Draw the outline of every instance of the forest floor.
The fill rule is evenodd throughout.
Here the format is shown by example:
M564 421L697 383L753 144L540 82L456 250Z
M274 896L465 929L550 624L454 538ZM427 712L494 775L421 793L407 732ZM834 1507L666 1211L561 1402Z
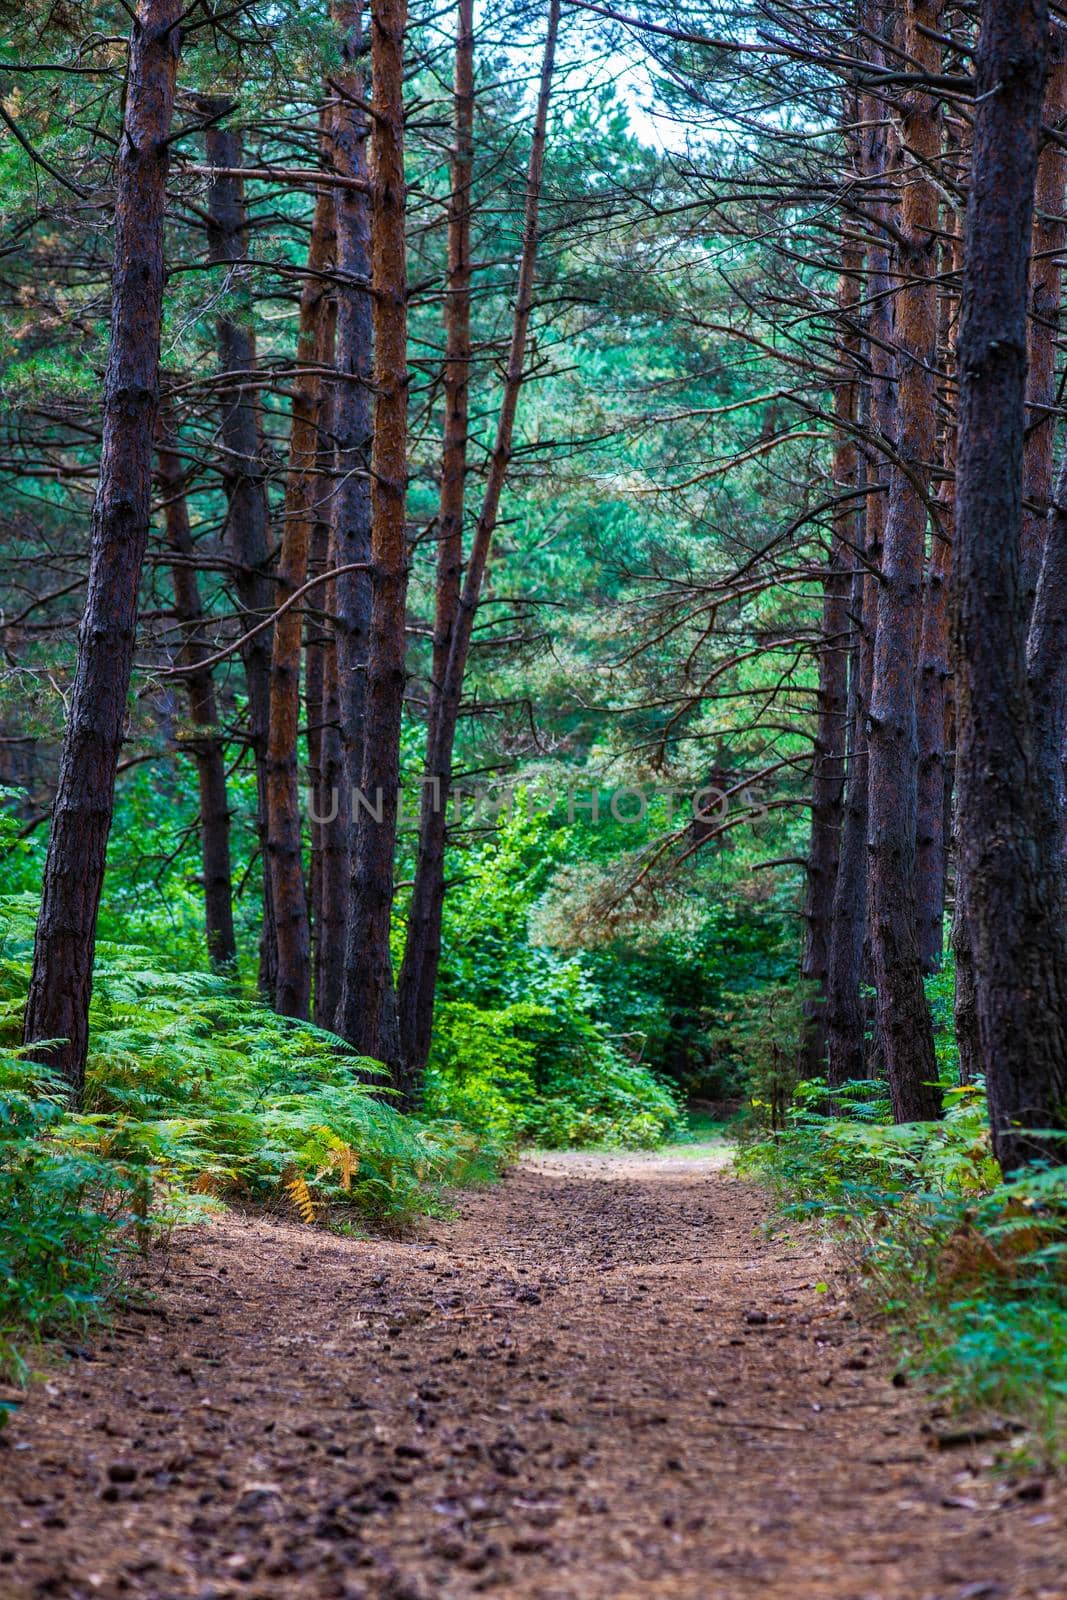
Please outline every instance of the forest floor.
M448 1600L485 1593L545 1600L1054 1600L1067 1596L1067 1509L1062 1485L989 1473L990 1444L939 1448L936 1430L950 1426L918 1392L894 1386L891 1354L856 1314L830 1249L803 1229L765 1234L766 1197L727 1171L712 1144L652 1156L563 1155L528 1158L497 1186L459 1196L456 1212L398 1240L341 1238L275 1219L234 1215L179 1235L148 1267L156 1298L147 1314L130 1310L35 1390L0 1439L0 1597L4 1600Z

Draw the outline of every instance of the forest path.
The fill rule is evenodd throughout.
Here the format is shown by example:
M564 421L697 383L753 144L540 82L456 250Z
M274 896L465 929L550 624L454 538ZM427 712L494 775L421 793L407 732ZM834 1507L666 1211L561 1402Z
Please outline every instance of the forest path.
M536 1157L523 1163L495 1188L460 1196L457 1218L432 1222L404 1241L341 1239L285 1223L234 1215L179 1237L156 1271L159 1296L154 1314L121 1313L116 1326L36 1391L0 1439L0 1596L6 1600L451 1600L483 1593L550 1600L1022 1600L1067 1597L1062 1489L992 1480L980 1472L982 1447L932 1451L922 1430L930 1405L891 1384L891 1367L876 1338L854 1319L829 1253L803 1234L764 1236L765 1197L723 1170L717 1152L687 1150L662 1157Z

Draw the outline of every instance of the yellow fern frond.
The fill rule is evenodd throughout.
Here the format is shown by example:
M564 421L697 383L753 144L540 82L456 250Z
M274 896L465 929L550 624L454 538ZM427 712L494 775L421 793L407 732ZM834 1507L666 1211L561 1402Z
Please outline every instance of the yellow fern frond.
M317 1176L321 1178L328 1173L336 1170L339 1175L338 1181L344 1191L350 1192L352 1184L352 1179L360 1164L359 1152L326 1127L318 1127L312 1130L326 1146L329 1152L329 1158L325 1165L318 1170Z
M315 1203L312 1198L306 1179L302 1175L298 1174L286 1181L284 1187L303 1222L310 1224L314 1223L315 1213Z

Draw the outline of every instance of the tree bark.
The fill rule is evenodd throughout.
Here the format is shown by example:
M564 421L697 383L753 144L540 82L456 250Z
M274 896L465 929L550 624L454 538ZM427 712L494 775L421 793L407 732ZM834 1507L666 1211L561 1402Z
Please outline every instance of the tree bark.
M1024 497L1033 507L1024 509L1021 568L1026 613L1029 618L1040 573L1048 513L1052 498L1057 389L1056 366L1063 275L1062 256L1065 242L1064 197L1067 162L1062 146L1046 138L1039 152L1035 184L1035 204L1029 286L1027 430L1024 451ZM1059 128L1067 114L1067 32L1053 23L1050 32L1049 71L1044 95L1043 122Z
M919 953L923 973L932 974L940 969L943 951L946 876L947 872L946 789L948 782L948 701L950 616L949 611L950 542L939 530L934 533L924 581L918 696L918 769L916 867Z
M1027 672L1033 719L1034 780L1038 854L1042 873L1055 883L1062 908L1064 903L1065 881L1064 837L1067 814L1064 763L1064 738L1067 727L1067 450L1062 457L1046 521L1041 568L1027 639Z
M344 972L345 935L349 868L348 831L348 799L345 768L340 736L340 699L338 689L338 653L336 648L329 650L325 660L320 800L316 813L325 820L321 823L321 898L315 950L315 982L314 1019L322 1028L335 1028Z
M313 797L311 894L313 959L313 1020L320 1026L333 1029L343 967L344 905L347 882L347 828L340 803L344 779L341 768L335 625L336 617L336 582L330 582L318 604L319 616L310 619L306 651L309 767L309 791ZM315 522L312 538L312 565L317 573L336 568L332 523L335 486L335 382L324 382L320 399L318 476L315 497ZM328 373L336 362L336 298L329 301L322 366Z
M975 968L975 958L967 912L965 877L959 866L962 852L958 826L955 832L957 871L952 927L952 942L954 958L954 1025L961 1083L971 1083L984 1071L978 1017L977 984Z
M440 696L460 594L465 490L467 463L471 343L471 187L473 179L474 65L474 0L458 0L453 91L453 146L451 150L445 309L446 352L443 379L445 416L442 450L431 690L431 716L439 714Z
M931 1022L925 996L917 930L916 873L917 774L918 770L916 683L919 656L927 496L936 441L937 298L936 293L938 198L927 170L940 156L940 129L936 100L916 89L905 96L901 132L901 196L897 266L896 344L898 365L897 464L892 465L878 604L869 740L870 941L877 997L877 1018L895 1120L908 1121L938 1116L940 1107ZM940 6L927 0L909 0L905 10L903 46L910 60L932 73L939 67L939 47L922 29L937 31Z
M237 955L233 921L229 807L223 743L218 730L218 714L211 668L198 666L211 652L195 566L195 548L191 534L182 463L173 441L162 429L157 449L158 479L162 497L168 545L178 558L172 569L176 616L183 632L178 662L189 669L185 681L193 734L182 745L193 757L197 769L205 913L205 935L209 957L214 967L232 967Z
M327 622L328 603L318 594L306 614L304 630L304 704L307 729L308 789L311 801L308 899L314 994L322 915L322 867L325 825L315 819L325 815L321 803L323 787L323 765L326 731L324 725L328 654L332 654L332 631ZM329 570L329 525L317 514L313 521L309 551L308 578L315 578ZM324 486L320 475L315 488L317 507L321 499ZM320 404L320 452L325 416ZM331 385L323 388L322 401L328 401Z
M868 1076L867 1043L868 1005L862 990L869 963L868 912L869 713L877 619L877 573L882 561L886 500L885 491L886 459L872 443L863 453L867 489L863 517L863 571L853 589L854 624L858 632L851 692L854 748L850 757L831 939L827 1026L827 1079L833 1087ZM867 253L866 304L869 369L867 425L872 438L891 444L896 432L893 304L890 289L890 258L887 203L879 197L868 204L870 226ZM861 175L876 195L883 190L890 159L890 125L881 102L871 93L861 98ZM885 65L883 39L891 20L882 4L871 5L872 66Z
M842 846L848 718L851 572L855 565L859 531L858 501L853 497L840 500L835 510L823 592L816 728L813 750L811 828L806 874L805 935L802 969L804 978L818 985L818 993L805 1001L806 1016L800 1063L801 1074L811 1078L826 1071L829 969L836 884ZM842 323L840 362L844 372L835 386L834 411L841 424L834 448L833 471L835 489L843 496L852 496L857 481L858 455L855 439L857 385L855 367L857 342L851 327L855 317L863 261L860 249L846 246L843 272L839 280L838 308Z
M268 822L268 855L277 945L275 1008L280 1014L303 1019L309 1017L311 986L310 928L303 860L297 749L299 729L302 614L295 604L274 623L271 668L267 774ZM319 466L319 402L329 286L323 275L334 253L333 199L322 189L316 205L300 304L284 524L278 568L278 605L283 603L306 582Z
M268 501L255 388L253 382L257 361L247 277L247 230L243 180L231 174L243 165L242 137L239 131L214 127L204 135L209 165L223 169L208 185L208 261L228 266L228 305L216 318L220 370L234 377L224 390L219 422L223 457L222 479L228 507L223 540L235 565L235 586L242 611L242 630L246 632L273 610L273 585L268 570L270 554ZM268 627L241 648L248 698L249 735L257 778L257 833L262 862L263 916L260 944L259 987L262 994L273 1002L277 972L277 947L269 853L268 758L272 629ZM210 99L200 102L210 111L220 111L223 103Z
M104 382L102 454L92 522L88 592L79 637L78 660L63 743L24 1028L25 1042L64 1041L37 1054L60 1073L76 1101L83 1091L97 917L113 809L115 773L122 742L136 631L139 583L150 521L152 464L159 383L159 346L164 273L164 226L170 130L181 41L178 0L140 0L131 32L123 129L117 155L114 255L110 338Z
M958 605L958 773L961 869L966 885L968 923L975 952L978 1021L995 1151L1007 1172L1039 1153L1061 1161L1062 1145L1029 1135L1028 1130L1064 1126L1067 1103L1067 955L1059 874L1050 872L1039 847L1041 801L1026 657L1026 618L1020 559L1027 344L1027 268L1031 239L1034 187L1048 41L1048 12L1044 0L983 0L977 57L972 179L968 205L960 344L960 403L956 541Z
M938 487L924 588L918 702L919 750L917 846L917 882L920 955L924 973L932 974L940 969L943 955L945 910L952 825L955 721L951 653L951 531L954 521L956 452L955 419L951 413L945 420L941 449L942 480ZM954 331L958 318L958 294L942 292L938 368L955 381ZM955 212L948 219L942 246L942 276L955 282L961 263L959 232Z
M1057 346L1062 288L1062 254L1065 244L1064 207L1067 166L1062 148L1047 138L1038 156L1030 283L1030 298L1027 431L1024 455L1024 495L1045 511L1023 509L1022 580L1028 620L1027 668L1034 720L1034 754L1037 768L1038 840L1043 870L1053 876L1064 874L1064 826L1067 815L1064 763L1064 736L1067 729L1067 451L1053 483ZM1067 32L1054 24L1049 31L1049 73L1044 96L1043 122L1059 128L1067 115Z
M360 789L368 805L353 804L351 832L351 891L347 921L345 968L339 1012L339 1031L356 1049L388 1066L398 1087L403 1088L390 938L399 783L399 752L406 665L406 598L408 567L405 512L407 485L407 300L403 90L406 0L380 0L371 8L372 116L371 261L375 404L371 464L371 614L363 702L363 745Z
M446 355L444 374L445 409L439 509L435 609L425 776L429 779L432 820L421 816L415 881L398 993L401 1051L413 1079L422 1073L429 1053L444 894L445 795L433 787L441 778L431 770L430 756L439 746L442 698L460 594L467 461L471 343L471 293L470 216L473 167L474 64L473 0L459 0L453 83L453 145L451 153L446 296L444 304Z
M857 570L853 578L850 605L852 633L846 725L849 731L846 787L829 945L826 1018L828 1083L835 1087L864 1077L866 1069L865 1018L861 992L866 923L868 795L868 773L866 720L870 692L873 650L872 608L874 601L873 585L854 557Z
M404 956L400 976L400 1007L405 1051L406 1082L409 1090L419 1082L428 1056L441 938L441 924L445 893L444 870L447 802L452 778L454 745L472 631L510 459L532 305L539 233L539 213L546 133L559 19L559 0L550 0L546 36L527 176L523 236L511 340L493 453L458 604L453 615L447 655L431 720L421 799L418 848Z
M338 477L332 500L332 562L337 566L371 562L371 504L373 312L371 294L371 209L368 195L355 188L338 190L335 197L339 283L337 291L337 373L334 408ZM328 815L337 795L337 812L330 839L330 860L323 864L323 921L333 930L330 945L320 942L316 1012L323 1024L345 1033L347 1022L340 1009L344 984L354 842L351 796L363 783L364 706L371 619L371 573L350 571L336 581L331 606L335 639L334 673L328 685L338 723L338 742L324 766L324 809ZM339 33L344 71L338 82L339 98L333 125L333 162L338 174L365 182L368 175L368 122L359 106L365 99L361 5L334 4L332 16Z

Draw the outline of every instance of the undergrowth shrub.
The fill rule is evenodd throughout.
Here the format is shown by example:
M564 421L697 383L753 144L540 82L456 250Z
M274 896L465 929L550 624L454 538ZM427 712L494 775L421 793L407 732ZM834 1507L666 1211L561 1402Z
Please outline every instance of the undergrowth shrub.
M980 1083L947 1090L942 1122L893 1125L882 1085L863 1081L833 1092L832 1110L824 1082L800 1084L783 1132L757 1140L741 1151L740 1165L772 1181L789 1213L824 1217L841 1229L869 1295L895 1326L906 1364L957 1404L989 1408L1023 1424L1044 1460L1067 1461L1067 1166L1037 1166L1004 1181L992 1155L984 1090Z
M72 1135L59 1086L46 1070L24 1060L18 1050L0 1047L0 1376L21 1381L28 1371L24 1350L55 1332L80 1333L96 1313L131 1223L143 1212L149 1177L143 1162L115 1159Z
M627 1056L606 1024L607 1009L600 986L589 974L584 954L559 951L533 937L530 921L556 866L570 848L569 832L558 820L527 814L521 803L483 842L462 854L462 873L449 894L425 1105L432 1115L458 1118L473 1128L486 1128L508 1144L647 1146L661 1142L680 1118L675 1096L651 1070Z
M725 994L717 1022L708 1032L709 1043L719 1056L732 1064L734 1080L745 1089L747 1103L743 1126L778 1130L784 1125L798 1082L798 1068L806 1004L816 996L818 986L811 981L796 980L767 984L742 992Z
M435 1042L426 1084L426 1107L431 1114L456 1118L472 1127L485 1128L506 1144L531 1143L551 1148L600 1144L623 1148L647 1146L661 1141L676 1125L682 1113L673 1095L649 1070L628 1060L593 1020L577 1008L564 1010L524 1000L487 1011L467 1002L450 1001L435 1012Z
M55 1078L23 1058L18 1046L31 957L34 898L12 897L2 907L6 923L0 938L0 1369L17 1376L25 1370L20 1348L58 1329L77 1329L97 1312L118 1256L160 1227L225 1199L274 1204L308 1222L397 1224L440 1207L444 1187L491 1176L501 1154L491 1135L477 1135L456 1120L423 1121L402 1114L390 1104L381 1066L353 1054L340 1039L318 1028L281 1018L219 976L201 971L159 971L154 950L103 939L97 949L84 1106L72 1113Z

